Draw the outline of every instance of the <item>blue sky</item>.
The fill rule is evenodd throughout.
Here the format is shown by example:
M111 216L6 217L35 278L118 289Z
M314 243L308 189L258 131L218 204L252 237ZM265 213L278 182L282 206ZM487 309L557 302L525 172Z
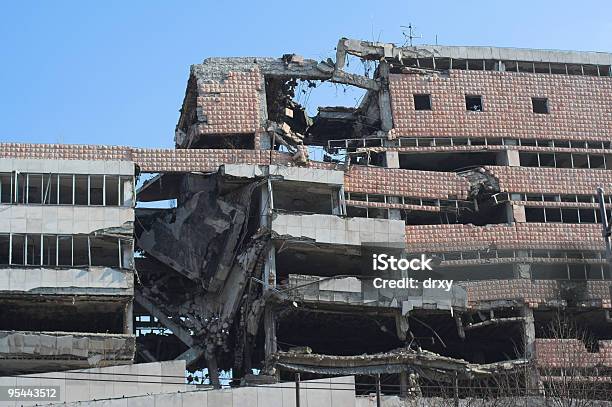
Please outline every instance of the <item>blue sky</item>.
M436 34L440 45L487 45L541 48L612 51L612 1L470 1L309 1L305 2L261 1L20 1L0 0L0 141L114 144L154 147L172 147L174 128L183 97L190 65L210 56L278 56L292 51L317 60L334 56L334 47L341 36L403 43L400 26L412 23L423 37L416 43L435 43ZM337 104L333 97L338 91L324 92L308 103Z

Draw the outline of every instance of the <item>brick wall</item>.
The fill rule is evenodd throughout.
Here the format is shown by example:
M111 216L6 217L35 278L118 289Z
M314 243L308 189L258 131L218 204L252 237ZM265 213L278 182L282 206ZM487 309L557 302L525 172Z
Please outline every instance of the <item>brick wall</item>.
M448 199L455 197L459 199L466 199L469 189L469 184L467 180L453 173L381 168L361 166L352 166L345 176L345 189L349 192L380 194L428 198Z
M507 72L450 70L448 75L432 75L394 74L390 75L390 88L395 129L394 133L399 136L465 137L469 136L546 138L565 139L608 139L612 130L612 78L587 76L574 76ZM414 111L413 93L428 93L432 95L432 111ZM484 112L467 112L465 104L465 94L483 95ZM550 114L537 114L532 111L531 97L548 97Z
M260 127L260 117L259 94L263 88L263 77L260 73L258 67L248 72L229 72L227 78L222 82L208 82L198 81L197 107L200 115L206 122L198 125L198 134L226 134L255 133Z
M467 293L468 303L470 306L474 306L481 302L488 302L502 300L518 300L528 305L533 308L543 305L552 300L558 300L560 292L560 282L555 280L541 280L515 279L513 280L488 280L468 282L460 282L459 284L465 288ZM593 280L587 281L586 292L586 297L580 300L587 301L601 302L602 308L608 309L612 307L612 302L610 294L610 288L612 282L606 281Z
M275 151L265 150L215 149L167 149L135 148L124 146L50 144L0 143L0 158L62 159L67 160L73 159L90 160L113 160L134 161L145 172L159 172L216 171L220 165L228 163L293 165L291 155ZM337 169L335 164L311 161L307 165L312 168L325 169Z
M612 171L605 170L583 169L543 168L488 166L486 168L499 180L499 184L502 191L512 192L537 193L557 193L582 194L595 195L597 186L603 186L607 191L612 190Z
M535 339L535 356L539 367L544 368L555 369L563 367L570 368L602 366L612 367L612 341L608 340L598 341L599 347L599 352L588 352L583 342L578 339Z
M527 223L517 223L513 225L499 224L483 226L456 224L430 225L410 225L406 226L407 249L416 252L427 251L436 252L466 250L482 250L492 247L503 249L549 249L572 250L601 250L603 246L600 225L596 224Z

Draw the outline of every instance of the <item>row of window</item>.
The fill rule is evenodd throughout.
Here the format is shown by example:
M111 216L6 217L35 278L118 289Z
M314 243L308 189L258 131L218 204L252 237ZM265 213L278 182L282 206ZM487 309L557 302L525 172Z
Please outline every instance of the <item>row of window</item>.
M582 203L598 203L596 195L572 194L553 194L531 193L511 193L510 196L512 201L526 201L549 202L559 202ZM612 204L612 194L604 197L606 203Z
M0 234L0 265L64 267L76 267L99 266L122 268L132 268L132 241L115 238L105 238L83 235L58 235L36 234Z
M599 209L593 208L580 209L570 208L552 208L530 207L525 207L526 222L545 223L601 223ZM611 212L607 211L608 220L609 218L610 220Z
M519 155L521 166L528 167L541 167L564 168L580 168L603 169L607 169L608 166L612 166L612 161L608 154L588 154L566 153L547 153L525 152L520 152Z
M542 249L510 250L491 249L484 251L461 251L440 253L435 255L439 257L444 261L461 260L486 259L525 258L547 258L573 260L583 260L587 259L596 260L605 260L605 256L602 256L602 252L596 251L581 251L577 250L561 251Z
M446 57L430 57L428 58L414 58L402 59L402 66L442 70L454 69L461 70L488 71L504 71L508 72L557 74L572 75L605 76L612 76L611 65L605 65L564 63L525 61L505 60L452 58Z
M612 142L608 141L563 140L524 138L519 139L515 138L483 137L470 138L460 137L402 137L395 140L395 144L388 145L390 141L385 138L352 139L332 140L328 140L328 148L333 150L355 148L382 147L410 147L463 146L501 146L499 145L512 146L544 147L555 148L577 148L600 149L612 149Z
M132 206L133 195L133 176L71 174L0 173L0 203L37 204L62 205L128 206Z
M346 200L381 203L410 205L421 206L435 206L447 208L449 207L454 208L466 207L473 208L473 202L455 200L451 200L429 199L412 197L396 196L383 195L379 194L357 193L352 193L346 192Z
M415 110L421 111L432 110L432 105L431 94L413 94ZM467 111L471 111L480 112L484 111L484 107L482 97L481 95L465 95L465 103ZM532 105L532 109L533 113L542 114L548 114L549 112L548 98L531 97Z

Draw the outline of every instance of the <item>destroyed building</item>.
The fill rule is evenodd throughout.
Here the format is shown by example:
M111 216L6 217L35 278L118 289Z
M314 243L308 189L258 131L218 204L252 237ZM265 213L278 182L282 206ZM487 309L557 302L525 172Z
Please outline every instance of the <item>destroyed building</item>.
M0 371L42 371L65 367L185 359L190 370L208 368L212 383L219 384L219 370L231 371L234 385L251 380L253 370L268 379L291 380L296 371L309 378L354 374L361 383L383 374L402 396L434 383L484 379L503 371L529 365L529 389L555 380L555 370L564 365L563 350L570 346L586 375L596 376L612 367L611 279L596 200L597 187L612 190L612 54L484 47L406 46L340 39L335 60L315 61L291 53L280 58L212 58L192 66L175 134L176 149L20 144L0 144L2 215L0 219L1 305ZM434 259L434 278L454 281L451 288L374 288L375 275L370 266L373 253L426 254ZM320 107L314 118L294 99L298 86L315 87L324 81L363 89L364 95L358 107ZM594 347L576 338L550 337L547 326L561 310L596 339ZM350 58L375 68L367 74L352 73L345 65ZM145 180L136 193L134 210L133 179ZM323 159L314 159L312 152L324 150Z

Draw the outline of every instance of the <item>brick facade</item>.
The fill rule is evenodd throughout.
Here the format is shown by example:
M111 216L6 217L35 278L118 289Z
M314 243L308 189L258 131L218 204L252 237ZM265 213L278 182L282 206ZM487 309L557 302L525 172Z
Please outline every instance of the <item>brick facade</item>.
M448 75L440 74L423 75L409 74L391 74L390 87L394 125L394 134L398 136L451 137L500 137L558 139L609 139L612 129L612 78L602 77L487 71L450 70ZM413 94L419 93L431 94L432 111L414 111ZM484 111L480 112L466 111L465 100L465 95L482 95ZM531 97L545 97L549 99L549 114L537 114L532 111Z
M454 173L396 169L360 166L352 166L345 176L345 189L349 192L380 194L428 198L449 199L449 198L466 199L469 191L469 184L467 180Z
M259 94L263 89L263 78L258 69L255 68L249 72L229 72L226 80L222 82L208 82L198 81L197 109L200 120L197 131L201 134L236 134L255 133L260 128L260 108Z
M551 301L559 300L561 289L561 282L554 280L542 280L516 279L512 280L490 280L466 282L457 283L466 288L468 304L473 307L482 302L491 302L503 300L517 300L528 305L533 308L546 304ZM608 309L612 307L612 302L610 293L611 281L586 281L586 297L579 300L600 303L602 308Z
M564 194L574 194L595 195L598 185L609 191L612 189L612 171L607 170L589 169L538 168L529 167L485 166L499 181L499 184L502 191L510 192Z
M598 341L599 352L589 352L586 347L584 342L578 339L536 339L535 343L536 359L539 367L553 369L564 368L612 367L612 341L608 340L602 340Z
M548 249L571 250L601 250L603 246L603 240L601 236L601 226L597 224L530 223L517 223L512 225L500 224L493 224L485 226L479 226L459 224L424 225L406 225L407 250L418 252L425 251L434 252L482 250L489 248L510 249Z

